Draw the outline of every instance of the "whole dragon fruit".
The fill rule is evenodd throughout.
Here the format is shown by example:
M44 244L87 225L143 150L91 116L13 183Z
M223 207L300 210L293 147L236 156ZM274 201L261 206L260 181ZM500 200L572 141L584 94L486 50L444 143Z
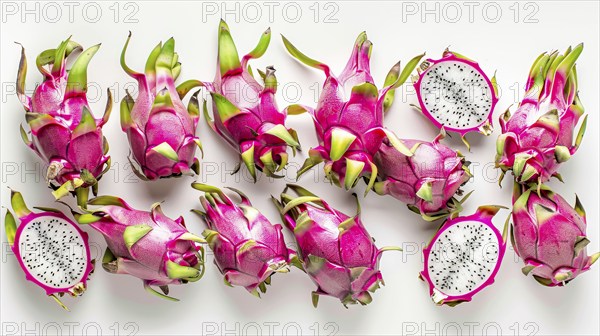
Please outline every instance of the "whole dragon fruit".
M97 191L97 181L110 167L110 158L108 154L108 144L102 133L102 126L108 121L112 106L111 90L107 90L108 100L102 119L95 119L91 113L87 99L87 66L101 45L96 45L85 50L77 57L69 71L66 66L67 58L75 52L83 50L81 46L69 38L59 44L58 48L46 50L39 54L36 60L37 69L45 76L43 82L37 86L31 98L25 94L25 83L27 71L27 62L23 47L17 77L17 94L26 112L26 120L31 130L32 140L28 138L27 132L21 126L21 138L32 149L48 164L46 178L50 187L54 190L53 194L57 199L75 191L82 205L87 199L88 188L92 187L95 194Z
M183 217L172 220L163 213L159 203L154 204L150 212L133 209L122 199L111 196L100 196L90 200L87 205L95 205L100 207L82 214L76 214L75 217L80 224L88 224L103 235L108 246L103 258L103 268L110 273L127 274L142 279L146 290L160 297L175 301L179 300L168 296L169 290L168 285L184 284L197 281L204 275L204 250L198 243L206 243L203 239L191 233L186 229ZM163 293L158 292L150 286L158 286Z
M573 144L573 133L579 119L584 113L584 109L579 99L575 62L583 50L583 43L572 49L568 48L564 55L559 55L556 51L550 54L544 53L538 57L531 68L525 87L525 96L514 115L508 110L499 118L502 132L497 141L496 166L502 169L501 181L506 171L512 170L517 182L524 184L534 182L541 184L554 176L561 179L557 171L561 163L567 161L577 150L585 133L587 117L585 118Z
M492 219L499 210L500 206L480 206L473 215L459 217L452 216L442 225L424 251L424 267L420 274L420 278L429 284L429 293L435 304L455 306L461 303L471 301L473 296L486 287L492 284L499 269L506 250L506 240L508 228L508 220L505 224L503 235L494 225Z
M586 236L586 214L578 198L576 198L574 207L570 206L564 198L553 192L547 186L542 186L538 193L535 189L515 184L513 200L513 221L511 233L512 244L517 254L526 263L522 270L525 275L531 274L541 284L547 286L563 286L582 273L590 269L591 265L597 261L600 256L600 252L591 256L587 255L586 247L590 242Z
M459 133L464 144L470 149L470 145L465 137L466 133L475 132L488 136L493 132L492 121L493 112L498 100L498 93L495 75L490 79L483 71L478 63L458 53L446 49L441 59L436 60L428 59L417 68L419 75L413 77L414 85L420 105L419 109L436 127Z
M138 97L135 101L128 92L121 103L121 127L127 134L134 160L139 164L139 169L132 163L132 168L138 177L144 180L152 180L188 174L192 171L199 174L199 163L195 156L196 146L202 150L200 140L195 136L199 115L199 110L197 94L193 95L186 110L182 100L188 91L181 93L175 86L175 81L181 72L181 64L178 60L178 54L174 52L175 40L171 38L163 44L159 43L152 51L147 60L144 73L138 73L129 68L125 62L125 55L131 36L131 32L123 48L121 56L121 65L126 73L138 81L139 89Z
M200 183L193 183L192 187L205 193L200 199L204 212L199 210L192 210L201 216L209 228L202 233L215 255L215 263L223 275L225 283L231 286L241 286L254 295L260 296L257 287L262 293L266 293L266 285L270 284L272 275L276 272L283 273L289 272L290 256L283 237L281 224L274 225L254 207L244 193L229 187L241 197L241 204L236 204L218 188Z
M58 299L66 294L73 296L82 295L86 289L86 283L94 268L94 261L90 255L90 251L87 233L81 231L75 223L58 210L50 208L36 208L44 212L35 213L27 208L21 193L12 190L11 195L11 205L20 223L18 225L12 212L8 210L5 217L5 226L7 241L25 274L27 279L40 287L64 309L70 310Z
M241 159L256 182L256 168L271 177L282 177L275 174L281 171L286 165L288 161L287 146L291 147L294 153L300 148L296 132L292 129L286 128L285 124L287 113L278 109L275 98L277 87L277 80L275 76L275 70L272 66L266 67L266 72L258 71L264 83L264 88L254 78L247 61L261 57L267 50L271 37L270 28L264 32L255 48L240 60L237 50L226 22L221 19L218 35L218 49L217 72L213 83L201 83L197 81L192 81L182 84L182 92L198 85L204 86L210 91L212 99L214 122L208 114L208 110L204 104L204 115L210 127L240 153Z
M393 66L387 76L382 90L378 91L370 72L370 54L372 45L364 31L358 36L348 63L338 78L334 76L328 66L303 54L283 36L283 41L289 53L304 64L322 70L326 77L316 109L307 106L293 105L288 108L288 112L294 114L307 111L312 115L319 145L309 151L309 157L298 173L298 177L314 166L325 161L324 171L327 177L338 186L343 185L346 190L353 188L360 176L369 177L367 192L371 189L377 176L378 168L372 159L386 136L392 145L407 156L413 155L409 149L391 132L382 126L384 113L393 103L395 89L404 83L423 55L413 58L400 73L400 62ZM348 87L352 92L345 92Z
M444 130L431 142L408 139L402 139L403 143L415 149L412 156L406 156L387 143L383 143L374 158L376 166L380 167L378 181L374 185L374 190L381 195L388 194L407 204L412 211L420 215L426 220L432 221L462 210L461 204L467 199L468 195L459 201L453 196L462 194L461 186L465 184L471 176L467 162L460 152L454 150L438 142L445 134Z
M330 207L325 201L301 187L289 184L280 197L280 202L273 198L274 202L281 214L285 224L294 234L298 248L298 256L305 271L311 278L318 288L312 294L313 305L317 307L319 295L326 295L338 298L344 306L358 303L365 305L372 301L371 293L375 292L383 282L382 276L379 270L379 262L382 252L390 250L400 250L400 247L386 247L379 249L374 245L374 240L366 230L360 219L360 207L356 216L350 217ZM299 196L296 198L286 193L289 188Z

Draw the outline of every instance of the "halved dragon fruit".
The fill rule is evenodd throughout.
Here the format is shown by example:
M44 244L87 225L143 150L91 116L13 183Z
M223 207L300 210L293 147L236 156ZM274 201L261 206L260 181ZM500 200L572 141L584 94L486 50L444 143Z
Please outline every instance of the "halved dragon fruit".
M384 112L389 109L393 102L395 89L404 83L424 55L419 55L410 60L402 70L399 62L392 67L385 78L384 86L380 91L375 85L370 70L370 57L373 44L367 37L367 33L363 32L356 39L351 55L343 71L337 77L332 73L329 66L307 56L300 51L283 36L283 41L288 52L305 65L316 68L324 72L326 78L316 108L299 105L292 105L287 108L289 114L298 114L307 111L312 116L319 145L309 150L309 157L298 172L298 176L324 161L324 171L328 179L335 184L348 190L355 186L360 177L368 178L367 192L372 188L377 176L378 167L373 161L373 157L386 137L392 146L408 156L412 155L409 149L389 130L383 127Z
M464 135L470 132L480 132L488 137L492 132L492 117L494 109L498 101L498 94L495 76L490 79L476 62L460 54L446 49L441 59L436 60L428 59L422 63L418 69L419 75L413 77L414 86L418 97L421 112L438 128L444 127L448 131L458 132L466 146L471 148Z
M525 265L522 269L524 275L532 274L533 278L543 285L552 287L565 285L590 268L600 258L600 251L588 257L586 246L591 243L586 234L586 213L577 196L574 207L570 206L565 199L545 186L541 186L538 190L515 183L513 199L513 223L511 229L511 241L517 255L524 261Z
M317 286L317 290L312 292L313 305L317 307L319 296L324 295L337 297L345 307L350 304L368 305L372 300L371 293L375 292L384 283L379 267L379 261L384 251L395 250L402 250L398 247L389 247L377 248L373 239L361 222L359 205L355 216L351 217L333 208L322 199L302 187L295 185L287 185L279 200L273 199L274 204L278 209L286 226L293 232L297 243L299 260L303 268ZM286 193L288 189L294 192L298 198Z
M428 283L431 297L436 304L454 306L460 303L471 301L472 297L484 288L492 284L501 264L506 248L506 237L508 226L508 221L506 222L503 235L498 231L491 220L499 210L500 206L480 206L474 214L469 216L450 218L442 225L424 251L424 268L420 275L421 279Z
M66 294L73 296L78 296L84 293L88 277L94 268L94 261L91 257L87 233L83 232L76 224L57 209L36 207L44 212L34 213L27 208L21 193L12 190L11 195L11 205L20 223L18 225L12 212L8 210L5 217L5 227L7 240L28 280L39 286L63 308L69 310L58 298Z
M271 283L271 276L275 273L289 273L290 255L292 251L287 248L285 243L281 225L272 223L252 205L246 195L234 188L229 188L241 197L241 203L236 204L219 188L199 183L193 183L192 188L205 192L199 199L204 211L192 210L200 215L209 228L202 233L215 255L215 264L224 276L225 283L230 286L242 286L253 295L260 297L259 291L265 294L267 285Z
M155 203L150 211L142 211L134 209L123 200L113 196L100 196L90 200L87 204L101 207L86 212L82 214L74 213L77 221L81 224L88 224L103 235L108 246L103 257L102 264L103 268L110 273L121 274L128 274L143 280L144 288L150 293L162 298L174 301L179 300L169 296L169 285L183 284L200 280L204 273L204 249L197 243L206 243L205 240L189 232L185 226L183 216L174 220L166 216L162 211L159 203ZM151 287L155 286L160 287L162 294Z
M97 182L110 167L110 161L108 144L102 132L102 128L108 121L112 107L112 98L111 91L107 89L108 99L103 118L95 119L91 112L87 99L87 68L92 58L100 48L99 44L86 49L77 56L72 66L67 71L67 59L77 51L83 50L80 45L68 38L55 49L48 49L39 54L36 60L37 69L45 76L43 82L36 87L31 98L25 94L25 83L27 71L27 63L24 47L22 50L17 79L17 95L26 112L25 118L31 130L31 141L22 126L21 136L26 145L36 152L47 166L46 179L50 187L54 190L53 195L58 199L71 192L77 194L80 206L88 199L89 186L96 195L98 186Z

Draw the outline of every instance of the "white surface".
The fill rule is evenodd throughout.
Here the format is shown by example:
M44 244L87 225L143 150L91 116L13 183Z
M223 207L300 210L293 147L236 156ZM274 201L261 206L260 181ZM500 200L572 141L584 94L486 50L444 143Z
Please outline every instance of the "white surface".
M335 299L322 297L317 310L311 306L310 293L314 286L300 270L274 276L272 285L260 301L240 288L226 288L209 255L205 277L196 283L171 288L171 295L183 299L178 303L167 302L145 293L138 278L110 274L98 267L83 298L64 300L73 311L67 314L24 277L6 243L2 243L1 284L2 334L20 333L47 334L178 334L293 334L427 334L599 334L599 265L564 288L545 288L520 273L521 264L510 247L494 284L478 294L473 302L453 308L434 306L427 294L426 285L416 277L422 266L421 245L431 238L437 225L426 223L392 198L383 198L372 193L362 200L362 219L380 246L401 245L405 253L386 253L380 265L387 285L375 293L371 305L345 308ZM270 26L274 34L269 50L252 67L275 66L281 86L278 92L280 108L291 102L283 96L295 97L294 88L302 88L301 103L314 104L314 88L322 85L323 73L300 65L287 54L278 35L282 33L307 54L329 64L337 74L345 65L358 32L366 30L374 44L371 67L378 86L393 63L426 51L429 57L438 57L447 46L478 60L488 74L496 70L502 94L494 119L496 131L488 138L471 135L472 153L467 153L475 177L464 189L477 189L463 213L470 214L481 204L510 205L511 185L509 176L501 190L496 183L497 172L493 167L498 115L517 100L531 64L539 53L585 42L585 49L578 61L580 96L589 116L588 131L579 152L560 169L566 184L551 181L551 186L571 201L577 192L588 212L589 253L599 250L598 178L599 44L598 2L550 1L520 5L519 22L515 24L513 2L476 5L469 20L469 6L438 3L440 18L428 13L423 23L419 14L409 15L421 2L403 5L390 2L354 2L321 4L317 22L312 2L287 5L287 17L282 14L284 5L238 4L239 11L225 15L241 55L253 48L263 30ZM143 184L126 168L128 148L125 134L120 131L118 104L131 80L119 66L118 58L129 29L134 33L127 56L130 67L141 70L150 51L157 42L174 36L183 67L181 78L213 79L215 69L217 24L222 11L211 14L206 11L223 5L219 1L203 6L199 3L150 1L121 5L116 24L113 2L98 2L103 14L96 23L88 22L82 17L83 4L74 7L71 21L68 6L58 5L63 15L56 21L56 9L39 4L40 19L29 13L24 19L4 2L1 34L2 126L2 206L9 206L7 185L23 192L29 205L55 206L44 184L40 161L19 139L18 125L24 122L23 111L13 91L20 50L13 40L25 45L30 66L26 85L30 91L41 78L35 67L35 56L44 49L52 48L68 36L87 47L102 41L103 45L90 64L89 80L95 83L89 90L94 114L101 115L105 103L107 86L116 93L112 117L105 130L115 168L100 183L100 193L122 196L137 208L149 208L154 201L164 200L164 213L173 217L183 214L190 229L199 234L205 226L187 210L198 206L198 193L188 186L195 178L170 179ZM200 180L218 186L232 185L246 192L255 205L273 221L280 220L268 197L280 194L285 182L262 179L255 185L237 175L229 176L238 161L234 152L201 121L199 131L205 150L204 171L218 170ZM432 139L438 131L408 105L417 99L401 90L384 123L404 138ZM349 214L355 210L352 195L313 177L323 169L320 165L299 182L334 205ZM317 143L309 115L289 117L289 125L297 130L305 150ZM100 259L105 245L99 234L87 228L91 235L94 256ZM136 23L124 23L125 15L137 7ZM336 23L324 23L326 15L337 7ZM526 15L537 7L536 23L524 23ZM465 151L457 136L444 142ZM495 220L500 228L509 211L502 211ZM502 8L502 16L493 24L496 7ZM304 160L305 151L291 161L298 165ZM302 16L294 23L296 7L302 8ZM88 21L94 17L94 7L87 8ZM255 21L256 9L262 10L262 16ZM462 9L462 16L456 20L456 8ZM290 182L297 169L289 169ZM488 12L487 21L481 10L485 7Z

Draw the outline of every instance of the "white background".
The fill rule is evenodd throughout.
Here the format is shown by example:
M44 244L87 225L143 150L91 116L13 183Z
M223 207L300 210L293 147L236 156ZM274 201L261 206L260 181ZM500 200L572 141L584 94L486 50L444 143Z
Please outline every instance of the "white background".
M374 44L371 67L379 87L390 67L399 60L406 61L422 51L435 58L448 46L478 61L489 74L496 70L502 93L494 118L496 130L489 138L471 134L472 152L467 154L475 177L463 189L476 190L463 212L470 215L481 204L511 205L511 179L508 175L501 190L496 183L498 173L492 166L498 132L497 116L512 104L516 103L530 66L539 53L585 42L585 49L577 63L581 99L589 115L588 130L578 153L560 168L566 184L552 181L550 185L572 203L577 192L588 212L589 253L599 250L598 181L599 5L595 2L556 1L525 4L476 2L471 17L467 5L438 3L437 20L434 2L426 5L435 11L422 18L421 2L405 4L386 2L343 2L321 5L316 19L314 2L274 6L271 18L266 4L227 4L235 10L225 15L220 2L204 4L188 2L147 1L121 5L116 20L114 2L97 2L103 13L96 21L95 7L76 6L70 19L68 6L38 3L39 10L22 18L20 3L3 2L1 38L2 124L2 206L9 207L9 186L23 192L29 205L55 206L44 181L39 158L19 140L18 124L24 123L24 113L13 90L21 50L13 41L25 45L29 62L28 91L42 78L35 66L35 56L44 49L54 48L69 35L86 47L103 42L89 68L91 110L99 117L104 109L106 87L111 87L116 98L110 122L104 128L115 167L100 183L100 193L124 197L132 206L145 209L154 202L164 200L163 210L173 218L183 214L190 230L200 234L205 226L188 210L198 206L199 193L189 187L193 177L139 183L125 164L129 149L125 134L120 131L118 105L127 83L133 82L119 66L119 55L129 29L133 34L127 59L131 68L142 70L147 56L158 41L174 36L183 67L180 81L191 78L212 80L215 70L218 20L222 15L228 22L241 55L253 48L262 32L270 25L274 35L269 50L262 58L251 63L253 67L275 66L280 84L279 98L280 108L290 103L301 87L301 103L314 104L314 89L322 84L323 74L296 63L285 51L278 34L284 34L303 52L328 64L338 74L346 62L357 34L365 29ZM362 200L362 219L379 246L398 245L405 247L405 253L386 252L380 266L387 285L375 293L371 305L345 308L334 298L322 297L317 310L312 307L310 293L315 287L306 275L297 270L285 275L275 275L266 295L259 300L240 288L226 288L209 255L205 277L197 283L171 287L171 294L182 301L175 304L147 294L137 278L107 273L99 266L82 298L64 300L73 312L64 312L37 287L26 281L6 243L2 229L1 296L2 333L65 334L161 334L260 333L415 334L599 334L599 264L564 288L546 288L521 274L521 263L510 246L495 284L478 294L472 302L453 308L435 306L428 297L427 286L416 277L422 266L421 245L430 239L438 224L426 223L394 199L370 194ZM204 170L220 167L218 172L196 179L218 186L235 186L248 194L256 207L275 223L280 220L268 197L282 191L285 181L269 181L263 177L255 185L225 171L234 169L238 156L201 121L198 133L205 147ZM427 120L409 107L417 98L404 86L384 123L403 138L432 139L438 132ZM348 214L355 211L352 195L313 177L323 169L320 165L299 182ZM297 129L304 149L317 144L309 115L288 117L288 125ZM85 227L91 235L94 257L101 258L105 243L100 235ZM457 137L444 142L466 153ZM505 209L495 218L500 228L509 212ZM139 22L127 23L126 14L139 9L131 18ZM291 161L300 164L304 159L305 151ZM296 7L302 8L302 15L296 19ZM337 12L326 21L326 15L337 8ZM289 169L290 182L297 169ZM263 12L257 21L257 8ZM37 168L37 175L26 172ZM498 18L496 8L503 10Z

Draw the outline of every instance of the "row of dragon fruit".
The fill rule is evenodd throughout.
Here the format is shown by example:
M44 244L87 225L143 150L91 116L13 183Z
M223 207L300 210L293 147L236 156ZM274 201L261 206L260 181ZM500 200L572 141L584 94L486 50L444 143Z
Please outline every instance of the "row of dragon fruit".
M400 61L391 68L381 88L377 87L370 72L371 43L364 32L358 36L346 67L336 76L327 65L305 55L284 37L283 42L288 52L301 63L324 72L325 79L317 107L291 105L281 111L275 101L277 82L273 66L257 72L263 84L258 83L248 62L265 54L271 39L271 30L266 30L253 50L240 58L227 24L221 20L218 30L218 65L214 82L189 80L175 86L181 69L173 38L153 48L142 73L131 69L125 61L131 34L124 45L120 60L123 70L140 84L136 100L128 93L120 104L120 123L129 140L132 162L140 179L145 180L200 174L196 154L203 150L195 129L202 115L211 128L235 150L255 181L258 173L279 178L290 156L301 149L296 132L286 126L287 115L311 114L319 145L311 150L297 177L321 163L328 179L335 185L350 191L363 180L367 191L393 196L427 221L444 221L424 251L422 276L435 303L453 305L472 300L473 295L493 283L505 253L508 235L524 265L522 271L545 286L562 286L590 268L600 255L587 256L586 215L578 199L573 207L545 184L552 177L562 179L557 168L577 151L585 131L585 118L576 136L573 132L584 112L578 93L575 63L583 49L582 43L561 53L544 51L534 62L526 81L524 98L512 115L508 110L500 116L501 135L497 139L496 166L504 173L511 171L514 178L513 208L501 234L492 221L501 206L480 206L472 216L459 215L467 197L460 188L472 177L463 154L441 143L447 131L459 133L468 148L465 133L492 134L492 115L498 100L496 78L489 78L475 61L447 49L440 60L423 60L419 54L401 67ZM98 194L99 179L110 168L109 145L101 130L108 121L113 103L110 95L103 118L96 119L90 111L86 97L88 65L100 45L85 50L70 38L36 57L36 64L44 79L29 98L25 93L27 65L24 48L17 77L18 96L24 108L29 131L21 127L22 140L48 165L47 179L57 200L72 195L77 204L68 215L54 208L38 207L36 212L29 210L21 193L12 190L11 207L5 218L6 237L26 276L65 309L60 297L81 295L94 268L87 235L78 225L88 226L102 233L108 246L101 262L105 271L141 278L146 291L172 301L168 286L201 280L205 270L204 246L213 250L215 263L228 286L241 287L260 298L276 273L287 273L294 266L306 273L317 287L311 294L314 306L322 295L338 298L343 305L371 303L373 294L384 282L378 265L382 253L399 247L377 247L360 218L360 206L353 216L332 208L325 200L298 185L288 184L274 204L281 215L283 226L267 219L242 191L232 188L234 199L217 187L194 182L191 187L199 191L201 210L194 210L208 227L200 236L188 231L182 216L174 220L164 215L158 202L148 211L133 208L120 198ZM394 102L394 90L410 79L414 83L422 112L442 131L432 142L399 138L383 124L384 115ZM284 227L294 236L296 249L287 248L283 233ZM248 88L256 99L236 94L235 86ZM199 101L199 91L209 91L212 117L206 100ZM182 101L191 90L195 90L186 109ZM68 71L67 60L78 54Z

